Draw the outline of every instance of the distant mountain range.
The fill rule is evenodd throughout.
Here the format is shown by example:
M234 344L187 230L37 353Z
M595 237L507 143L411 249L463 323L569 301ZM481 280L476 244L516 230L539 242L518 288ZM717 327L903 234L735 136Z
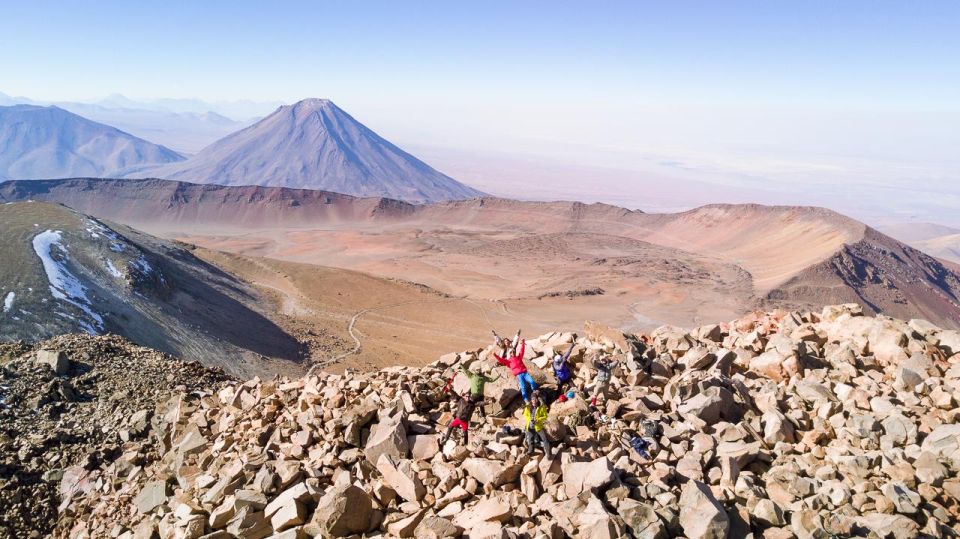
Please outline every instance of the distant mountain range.
M186 161L159 167L147 167L129 177L153 177L223 185L257 185L317 189L359 196L381 196L416 202L474 198L484 194L437 171L378 135L327 99L307 99L290 106L283 106L253 125L217 141Z
M245 101L214 103L193 99L173 99L133 100L117 93L95 101L40 101L21 96L10 96L0 92L0 106L23 104L42 106L56 106L97 122L112 126L138 137L163 145L179 153L188 155L196 153L211 143L256 121L275 109L280 103L271 102L263 103Z
M137 105L118 95L99 104L67 103L60 106L15 105L0 108L0 180L55 178L85 176L108 177L153 177L229 185L258 185L318 189L358 196L387 197L413 202L424 202L473 198L483 193L446 176L373 132L327 99L308 99L279 109L247 128L241 123L213 112L166 112L160 109L115 108ZM184 155L115 128L89 120L85 116L101 118L133 129L179 148L193 148L216 135L225 135L187 159ZM24 99L0 95L0 103Z
M881 227L881 231L899 240L936 257L960 264L960 229L950 227L938 224L922 222L918 223L902 223Z
M129 110L145 110L177 114L204 114L210 112L238 121L246 122L266 115L284 103L277 101L256 102L251 100L219 101L212 102L191 98L132 99L120 94L112 94L100 99L84 101L61 101L39 100L24 96L10 96L0 91L0 106L19 104L28 104L45 106L54 105L66 108L70 104L99 107L118 111Z
M184 156L165 147L147 141L112 127L92 121L55 106L14 105L9 107L0 107L0 180L17 179L58 178L79 175L112 176L121 175L130 170L152 165L171 163L184 160Z

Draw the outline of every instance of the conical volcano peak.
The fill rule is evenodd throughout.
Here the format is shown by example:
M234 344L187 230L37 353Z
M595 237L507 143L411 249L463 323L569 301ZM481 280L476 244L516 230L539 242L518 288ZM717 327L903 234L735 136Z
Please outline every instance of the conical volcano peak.
M323 108L336 107L332 100L325 98L306 98L295 103L291 106L295 108Z
M343 112L331 100L324 98L308 98L289 105L285 105L279 108L277 112L286 111L290 111L294 116L299 118L317 112L324 112L328 113L336 111Z
M253 125L215 142L185 162L148 171L148 175L194 182L227 185L257 185L315 189L367 197L387 197L412 202L425 202L474 198L483 194L441 173L378 135L328 99L309 98L290 105L285 105Z

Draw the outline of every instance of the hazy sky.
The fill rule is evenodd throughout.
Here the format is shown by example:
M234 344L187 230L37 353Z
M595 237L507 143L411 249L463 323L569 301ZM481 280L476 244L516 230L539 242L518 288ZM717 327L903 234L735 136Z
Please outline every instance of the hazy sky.
M528 155L575 164L648 172L654 167L723 184L795 186L813 181L836 185L915 187L946 193L948 205L960 201L960 147L960 2L946 1L566 2L270 2L86 2L0 1L0 92L46 100L93 99L117 92L133 98L170 97L291 102L309 96L330 98L376 130L403 143ZM900 196L878 200L882 209Z
M4 53L2 61L3 92L53 99L95 97L114 91L133 97L196 97L208 99L294 100L311 94L340 100L440 102L446 105L479 102L544 106L609 107L640 102L663 104L893 107L911 109L960 108L960 62L960 3L954 1L652 2L484 2L480 4L448 2L273 2L234 2L193 2L3 2L0 32Z

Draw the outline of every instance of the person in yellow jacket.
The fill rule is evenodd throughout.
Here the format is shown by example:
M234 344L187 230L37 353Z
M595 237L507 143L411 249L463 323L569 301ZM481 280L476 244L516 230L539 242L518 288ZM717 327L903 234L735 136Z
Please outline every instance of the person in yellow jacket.
M533 454L535 447L537 438L538 438L548 459L552 458L551 446L546 434L545 425L548 418L549 409L541 397L539 391L534 391L529 402L524 406L525 434L525 439L528 454Z

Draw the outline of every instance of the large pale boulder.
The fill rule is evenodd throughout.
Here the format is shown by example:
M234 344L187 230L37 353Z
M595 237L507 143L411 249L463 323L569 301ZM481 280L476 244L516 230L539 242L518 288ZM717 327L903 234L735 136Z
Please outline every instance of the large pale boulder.
M415 539L443 539L460 537L464 530L449 520L444 518L433 516L427 516L418 524L414 532Z
M711 386L681 404L677 409L678 413L692 415L704 421L709 425L713 425L721 420L738 421L742 414L739 407L735 401L732 393L724 387L718 386Z
M613 481L615 474L612 464L607 457L603 456L594 460L585 462L568 462L562 465L563 485L568 497L574 497L584 492L602 488L608 485Z
M678 360L679 364L683 365L686 370L696 370L703 369L711 365L717 359L717 355L709 350L706 346L699 345L685 352L682 357Z
M902 483L894 482L888 482L881 488L881 492L892 502L899 513L908 514L916 514L922 501L920 496Z
M399 459L407 458L409 451L409 444L406 431L400 416L395 416L382 420L371 428L369 437L364 448L364 454L369 463L376 465L379 461L381 456L386 455Z
M905 348L908 342L908 336L902 331L892 327L886 326L876 328L869 336L869 342L870 352L875 356L877 360L887 364L897 364L909 358Z
M631 348L624 333L618 329L603 325L596 322L589 321L584 324L585 333L588 339L595 342L607 344L608 343L619 352L629 352Z
M519 475L522 467L515 464L507 464L503 461L474 457L464 459L462 466L465 472L482 484L494 487L498 487L515 481Z
M785 378L784 365L789 357L776 350L769 350L749 360L749 368L750 370L767 377L777 382L781 381Z
M65 353L60 351L44 350L40 350L36 352L36 362L39 364L48 366L57 376L66 374L69 369L70 365L69 359Z
M957 354L960 354L960 331L954 330L946 330L939 333L939 347L947 357Z
M426 434L424 435L408 436L408 443L412 458L422 460L430 460L440 451L439 442L439 435Z
M960 463L960 424L945 424L934 429L923 441L921 449L934 455L935 456L952 460L955 471Z
M627 498L620 501L617 510L618 513L625 523L634 537L638 539L665 539L668 535L665 525L652 506L632 499Z
M453 523L467 530L471 530L473 527L485 522L503 522L507 520L512 516L513 512L510 505L498 497L493 497L489 498L484 498L474 505L467 507L454 517Z
M417 528L425 515L425 510L418 510L412 514L391 522L387 526L387 532L392 537L406 538L413 537Z
M680 514L679 521L685 535L690 539L725 539L730 525L728 516L724 508L716 499L708 486L698 481L688 481L682 488L680 500Z
M915 520L901 515L891 514L871 513L856 518L857 524L874 533L879 537L899 539L911 539L919 536L919 525Z
M169 489L166 481L159 480L149 482L141 489L134 499L134 505L141 514L149 513L163 504L167 503Z
M847 320L852 317L863 317L864 313L862 307L858 304L852 302L847 304L833 305L825 306L820 313L820 317L822 321L827 322L842 321Z
M939 487L949 476L949 472L945 466L939 462L936 456L923 450L913 463L917 479L924 483Z
M383 477L385 483L397 492L399 496L410 502L419 502L426 495L426 489L413 469L410 460L397 460L389 455L381 455L376 467Z
M608 512L600 499L595 496L591 497L583 511L578 516L579 537L586 539L616 539L625 535L625 526L620 518Z

